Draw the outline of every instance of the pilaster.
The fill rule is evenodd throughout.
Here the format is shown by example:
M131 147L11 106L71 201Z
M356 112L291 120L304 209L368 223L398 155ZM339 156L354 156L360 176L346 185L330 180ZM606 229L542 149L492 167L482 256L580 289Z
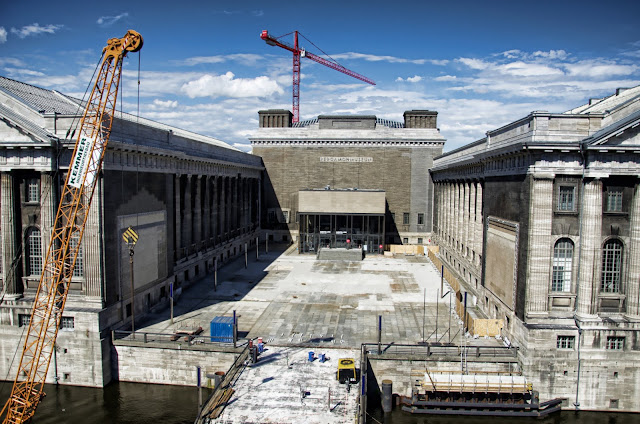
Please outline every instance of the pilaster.
M534 176L531 189L531 202L529 214L529 238L527 268L528 293L526 307L527 313L542 313L548 311L548 295L550 282L551 250L551 233L553 214L552 208L553 190L553 179Z
M640 317L640 184L636 183L635 186L632 202L630 222L629 271L628 285L626 290L627 298L627 314L636 317Z
M14 179L12 173L2 173L0 176L0 185L1 197L0 204L1 212L0 221L1 225L0 234L2 238L2 278L6 288L6 295L13 298L19 297L18 288L18 276L17 267L12 266L14 260L16 255L15 201L14 192Z
M600 268L598 263L600 246L602 219L602 181L594 179L595 180L585 181L583 189L584 190L583 201L581 212L582 216L580 248L580 266L579 268L577 302L578 306L577 311L578 315L591 315L595 313L595 297L597 293L596 287L600 279L596 271Z

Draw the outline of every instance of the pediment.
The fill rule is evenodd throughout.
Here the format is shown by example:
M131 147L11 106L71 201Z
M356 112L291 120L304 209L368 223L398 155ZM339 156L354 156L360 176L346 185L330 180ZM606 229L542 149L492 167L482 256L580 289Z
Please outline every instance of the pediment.
M584 144L588 146L597 146L601 147L610 146L631 147L640 146L640 111L639 111L600 130L588 138L584 140Z

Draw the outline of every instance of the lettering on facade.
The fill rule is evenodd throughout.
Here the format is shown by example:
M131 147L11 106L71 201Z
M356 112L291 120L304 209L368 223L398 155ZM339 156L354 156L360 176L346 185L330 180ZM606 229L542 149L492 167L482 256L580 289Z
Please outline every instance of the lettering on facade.
M320 157L320 162L341 162L352 163L373 162L373 158L371 157Z

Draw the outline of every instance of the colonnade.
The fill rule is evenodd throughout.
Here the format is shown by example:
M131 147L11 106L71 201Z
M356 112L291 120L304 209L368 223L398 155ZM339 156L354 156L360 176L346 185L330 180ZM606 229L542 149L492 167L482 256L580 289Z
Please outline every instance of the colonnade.
M482 208L483 190L482 182L477 181L443 181L435 183L434 201L435 223L434 233L439 244L460 257L465 258L467 262L475 267L480 267L483 250L483 212Z
M259 225L258 201L259 197L259 179L243 177L239 174L235 176L221 176L182 174L176 174L174 178L175 218L174 224L176 237L175 259L178 260L198 251L205 247L214 246L232 239L240 235L248 233Z

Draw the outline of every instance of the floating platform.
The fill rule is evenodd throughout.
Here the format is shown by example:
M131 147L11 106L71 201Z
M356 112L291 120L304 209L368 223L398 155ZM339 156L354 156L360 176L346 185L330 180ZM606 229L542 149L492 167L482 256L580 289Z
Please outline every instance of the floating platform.
M449 415L518 416L527 417L543 417L561 409L562 399L554 399L540 403L538 394L526 380L523 376L511 375L494 375L484 374L474 375L452 374L435 374L426 372L424 380L418 380L413 384L411 397L401 396L402 410L414 414Z

